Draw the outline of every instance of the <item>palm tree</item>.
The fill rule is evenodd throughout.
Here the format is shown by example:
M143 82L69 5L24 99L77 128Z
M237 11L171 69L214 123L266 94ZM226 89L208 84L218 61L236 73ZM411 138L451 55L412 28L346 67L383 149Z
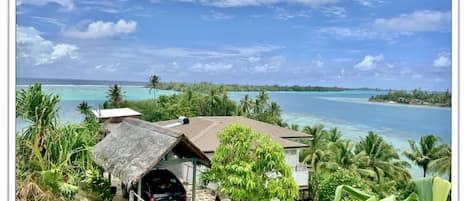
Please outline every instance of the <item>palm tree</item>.
M434 160L429 163L428 168L429 171L437 173L441 175L448 175L449 177L450 182L451 180L451 148L447 145L445 144L440 146L438 156L439 158Z
M241 115L247 116L249 115L253 104L252 105L252 100L250 99L248 95L244 95L242 99L240 101L240 109Z
M342 136L341 132L336 128L333 128L329 130L328 133L327 137L326 137L329 142L333 142L334 143L339 141Z
M160 80L159 76L155 75L151 75L153 76L150 76L149 81L147 86L149 87L149 92L153 91L154 98L156 99L156 92L158 89L160 85Z
M117 84L110 86L107 92L107 96L109 105L113 108L118 108L120 107L122 102L123 102L123 95L121 89L122 88L118 85Z
M332 150L334 150L331 154L331 158L333 162L335 162L338 166L346 169L350 169L355 163L355 155L353 152L353 144L349 141L351 140L347 140L345 141L339 141L333 144L333 146Z
M325 147L324 138L326 134L323 129L323 125L318 125L320 126L309 127L311 126L306 126L303 130L303 132L311 135L312 136L310 140L309 141L309 147L304 150L300 153L300 160L302 159L303 162L310 165L310 167L313 172L317 172L323 164L326 154Z
M268 111L272 117L280 117L281 110L279 105L275 102L271 102L270 107L269 105L269 109Z
M256 98L255 103L255 108L254 108L256 115L260 115L261 113L265 112L269 98L267 94L263 89Z
M420 146L416 145L415 141L411 140L409 140L409 145L410 143L411 150L407 150L402 153L408 158L415 164L423 168L423 177L427 176L428 167L431 161L438 159L438 154L440 146L439 145L440 140L437 136L433 135L426 135L421 137L419 144Z
M407 163L399 160L399 156L397 152L392 145L386 143L383 138L372 132L368 132L370 133L356 145L355 149L355 153L357 156L357 160L359 168L372 170L374 173L374 178L376 178L378 183L383 182L385 177L387 178L391 178L396 181L406 181L410 179L410 174L405 168L411 166Z
M78 111L82 114L86 115L90 113L91 111L91 105L90 107L86 101L82 101L78 106L77 104L77 111Z
M219 92L217 89L213 88L212 87L209 91L207 96L206 97L206 104L208 108L207 107L208 113L208 114L213 116L216 113L219 106L221 102L221 100L218 93Z
M85 121L88 121L89 120L91 115L92 115L91 110L91 105L90 107L86 101L82 101L81 103L77 105L77 112L78 110L81 114L85 115Z

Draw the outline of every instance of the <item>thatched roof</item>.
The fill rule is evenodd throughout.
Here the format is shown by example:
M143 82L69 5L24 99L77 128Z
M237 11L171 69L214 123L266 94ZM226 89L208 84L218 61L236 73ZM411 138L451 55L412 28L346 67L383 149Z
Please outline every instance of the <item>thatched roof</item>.
M183 133L169 130L145 121L133 118L124 118L120 125L113 128L109 127L111 133L107 135L104 139L94 146L92 150L92 155L95 162L113 175L120 178L123 182L128 183L136 181L145 175L149 171L156 166L161 159L168 153L172 151L181 158L194 158L198 159L205 164L210 164L209 160Z

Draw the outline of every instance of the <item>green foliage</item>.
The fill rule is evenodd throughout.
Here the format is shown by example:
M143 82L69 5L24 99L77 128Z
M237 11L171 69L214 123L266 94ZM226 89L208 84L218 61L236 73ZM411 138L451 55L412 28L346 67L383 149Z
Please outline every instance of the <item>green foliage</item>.
M212 167L205 174L218 184L219 191L223 194L229 196L231 200L237 201L246 200L263 200L267 201L276 198L280 200L295 200L298 196L298 188L292 176L291 169L285 162L285 157L283 148L279 145L271 141L269 137L254 132L250 129L238 124L228 126L218 134L220 144L214 153L212 160Z
M149 92L153 91L154 98L156 98L156 92L160 86L161 85L159 76L155 75L151 75L153 76L150 76L147 86L149 88Z
M224 86L216 88L212 88L205 94L197 92L190 88L185 89L182 93L168 96L160 96L154 100L132 101L123 101L122 106L131 108L143 114L142 119L151 122L174 119L180 116L185 116L189 117L198 116L227 116L240 115L257 120L281 126L286 126L281 117L281 110L279 105L274 102L268 102L269 97L266 92L261 92L255 101L251 99L246 95L238 104L230 99ZM257 105L253 104L257 101Z
M315 185L312 190L314 194L314 200L322 201L323 200L333 200L336 192L336 188L341 185L349 185L361 189L366 189L368 188L362 180L361 181L360 175L354 172L343 169L339 169L331 174L328 174L322 178L316 183L311 183ZM318 176L313 176L313 178L318 179ZM367 191L369 192L372 190L368 189ZM344 196L347 197L349 196Z
M401 198L398 200L411 201L447 201L448 199L451 187L451 183L445 180L438 177L430 177L426 178L421 178L416 180L412 182L408 189L411 191L406 198ZM334 201L338 201L343 200L344 194L346 198L347 197L352 197L360 201L378 201L379 197L372 195L362 191L355 187L347 185L341 185L337 187L335 194ZM390 195L385 198L379 201L395 201L397 200L395 195Z
M378 95L370 97L369 101L379 102L392 101L399 103L407 104L430 105L450 107L451 105L451 94L448 90L444 92L429 92L416 89L411 92L403 91L405 90L390 91L384 95Z
M374 172L373 179L375 181L379 184L381 183L384 184L389 180L393 180L397 183L406 183L410 178L410 174L406 168L411 166L407 163L399 160L400 158L396 149L393 148L393 146L385 142L383 138L372 132L368 132L370 133L357 144L355 149L355 153L358 159L358 167L361 168L370 170Z
M108 179L107 179L102 176L102 172L98 169L91 169L86 171L86 180L87 186L91 191L96 192L98 193L101 199L101 200L108 201L112 200L111 188L111 184Z
M300 86L296 85L290 86L268 85L247 85L227 84L223 84L223 85L227 91L340 91L347 90L346 88L334 87L309 86ZM204 93L208 92L210 88L217 88L221 86L221 85L205 82L193 83L170 82L166 83L161 83L160 89L167 90L185 91L187 88L191 88L195 91Z
M17 116L30 121L31 125L22 133L17 136L16 169L17 183L16 196L17 200L73 200L80 189L81 184L85 177L84 171L97 168L91 158L90 147L96 143L100 127L95 121L86 122L79 125L66 125L58 128L56 123L58 110L57 105L59 101L58 96L43 93L39 83L24 90L20 90L17 95ZM86 108L84 103L81 108Z
M108 99L103 105L104 108L119 108L122 106L123 98L123 93L121 88L119 85L115 84L115 85L110 86L107 92L107 97Z
M450 172L450 164L448 166L447 162L451 163L450 162L451 154L449 149L446 144L441 144L441 139L434 135L426 135L421 137L418 147L414 141L409 139L409 143L412 150L407 150L402 153L408 158L415 164L423 168L423 177L427 176L427 172L429 168L430 163L435 160L439 159L439 165L443 165L438 169L434 164L431 170L435 172L446 173ZM446 155L446 163L440 159Z

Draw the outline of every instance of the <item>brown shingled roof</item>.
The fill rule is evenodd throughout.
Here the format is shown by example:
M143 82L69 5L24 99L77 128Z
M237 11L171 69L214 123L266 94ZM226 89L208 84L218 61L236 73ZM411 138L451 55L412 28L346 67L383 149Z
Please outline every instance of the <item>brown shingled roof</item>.
M216 116L204 117L192 117L189 124L181 125L171 128L172 129L183 133L197 146L205 153L213 152L218 147L219 143L217 136L218 132L225 128L227 126L235 123L239 123L246 126L259 133L269 135L273 141L278 143L285 148L303 148L308 146L303 144L289 140L291 138L310 138L310 135L278 126L239 116ZM164 126L177 122L177 120L169 120L169 121L156 122L157 125Z

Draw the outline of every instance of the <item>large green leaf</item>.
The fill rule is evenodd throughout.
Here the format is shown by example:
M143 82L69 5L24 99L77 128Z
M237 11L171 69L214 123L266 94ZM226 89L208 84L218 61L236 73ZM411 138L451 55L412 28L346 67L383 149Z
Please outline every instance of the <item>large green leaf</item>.
M424 178L416 180L414 182L416 185L416 189L417 193L419 196L419 201L433 201L432 198L432 197L433 177L426 177L428 178Z
M434 177L433 182L432 191L433 197L433 201L446 201L448 197L451 188L451 184L449 181L442 179L438 177Z

